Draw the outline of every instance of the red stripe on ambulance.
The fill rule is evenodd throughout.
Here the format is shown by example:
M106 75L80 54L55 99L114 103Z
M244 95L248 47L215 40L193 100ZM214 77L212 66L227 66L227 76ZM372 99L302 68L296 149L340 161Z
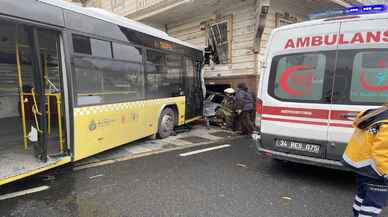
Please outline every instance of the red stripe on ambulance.
M329 112L330 114L330 120L336 121L333 123L329 123L329 126L349 128L353 127L352 126L352 121L348 120L342 115L353 112L355 111L339 110L331 111L324 109L318 109L296 108L283 107L263 106L263 116L261 120L280 122L294 123L311 125L324 126L328 126L328 122L323 122L308 120L309 118L314 119L319 119L323 121L329 121ZM273 117L269 117L270 115L283 116L284 118ZM301 119L287 119L287 117L299 118ZM338 121L342 121L342 123L337 122Z
M263 117L262 120L274 121L279 122L296 123L301 124L316 125L323 126L327 126L328 124L324 122L305 121L301 120L285 119L279 118Z
M264 106L263 109L263 114L278 115L282 116L303 117L310 118L325 119L327 120L329 115L329 111L328 110L318 109L295 108L284 107L280 107Z

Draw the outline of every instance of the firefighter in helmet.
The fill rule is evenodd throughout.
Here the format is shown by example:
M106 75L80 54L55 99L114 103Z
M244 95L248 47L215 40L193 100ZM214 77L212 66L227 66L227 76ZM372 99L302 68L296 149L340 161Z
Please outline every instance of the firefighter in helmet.
M224 90L224 92L225 96L219 108L216 112L216 116L220 123L221 127L230 128L234 128L234 123L235 115L234 110L235 112L235 97L234 99L235 90L232 88L228 88Z

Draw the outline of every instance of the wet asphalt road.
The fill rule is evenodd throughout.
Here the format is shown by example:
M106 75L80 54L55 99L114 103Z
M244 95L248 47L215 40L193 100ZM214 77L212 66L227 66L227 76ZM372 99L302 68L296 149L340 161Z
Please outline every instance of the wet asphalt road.
M245 138L230 141L231 147L180 158L179 153L210 147L206 146L166 153L73 172L69 166L53 171L49 180L43 180L42 175L15 184L7 185L0 190L4 193L36 186L46 185L51 186L49 190L0 202L0 216L35 217L77 216L86 217L186 217L251 217L340 217L351 216L351 208L354 186L353 175L346 172L288 163L279 163L267 158L255 154L252 140Z

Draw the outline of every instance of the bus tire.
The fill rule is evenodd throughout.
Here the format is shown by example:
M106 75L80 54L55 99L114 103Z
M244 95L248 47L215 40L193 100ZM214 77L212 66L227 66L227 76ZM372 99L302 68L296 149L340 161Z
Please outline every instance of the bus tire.
M170 108L165 108L161 113L159 119L159 124L157 134L157 138L161 139L166 138L170 136L174 133L174 129L176 125L176 114L174 110Z

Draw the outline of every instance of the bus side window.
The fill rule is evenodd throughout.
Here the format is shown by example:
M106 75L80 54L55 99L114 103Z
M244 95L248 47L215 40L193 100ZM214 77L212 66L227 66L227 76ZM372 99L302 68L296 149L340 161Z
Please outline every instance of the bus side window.
M73 49L75 53L85 54L90 55L92 54L90 38L89 37L73 34Z
M75 76L75 91L77 95L77 104L80 106L84 105L99 104L103 103L102 87L101 76L101 72L94 67L95 63L93 59L85 57L73 57L72 61L73 69Z
M168 91L170 96L177 96L184 95L183 78L183 61L181 56L172 54L166 56L166 63L167 69L166 73L163 77L164 80L169 83Z
M126 92L129 101L138 100L144 99L144 85L142 67L143 61L142 52L141 48L135 47L135 46L116 43L113 43L113 51L115 62L114 64L119 67L114 66L115 72L112 74L108 74L104 75L104 79L109 79L109 86L105 87L105 90L120 91Z
M163 81L162 76L166 73L165 54L155 51L151 50L147 50L147 57L145 69L146 77L145 75L146 81L146 98L148 99L152 99L162 97L166 95L167 95L165 91L164 89L163 91L163 86L168 86L168 84Z
M114 58L120 60L128 61L133 62L142 63L142 51L141 49L130 45L126 45L117 43L113 43L113 48Z
M74 34L73 35L73 47L74 53L76 53L95 56L97 57L112 58L112 53L111 42L102 40L95 39L85 36Z

